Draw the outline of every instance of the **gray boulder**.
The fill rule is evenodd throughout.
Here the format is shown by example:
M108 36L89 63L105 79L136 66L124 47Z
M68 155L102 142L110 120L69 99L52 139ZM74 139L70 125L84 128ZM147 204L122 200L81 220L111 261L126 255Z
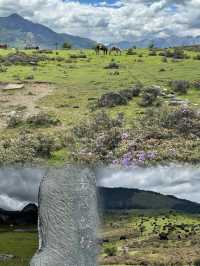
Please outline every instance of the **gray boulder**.
M44 177L40 185L39 198L39 250L32 259L29 266L96 266L96 260L97 251L96 242L96 232L98 220L96 201L96 191L95 176L91 170L69 166L63 169L53 169L48 172L46 177Z

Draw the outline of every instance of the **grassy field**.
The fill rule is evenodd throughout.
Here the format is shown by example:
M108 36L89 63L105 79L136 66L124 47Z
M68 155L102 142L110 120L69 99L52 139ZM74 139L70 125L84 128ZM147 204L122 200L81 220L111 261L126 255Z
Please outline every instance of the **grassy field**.
M194 263L199 258L200 238L200 217L198 216L162 211L140 211L136 210L128 213L122 213L108 214L104 219L102 228L100 234L100 238L103 242L99 256L100 265L158 265L162 266L175 265L199 265ZM14 232L7 228L1 228L0 233L0 254L13 254L15 258L6 262L0 262L1 266L27 266L30 259L37 248L37 236L36 232ZM169 229L168 225L174 228L169 235L167 240L160 240L159 235L162 232L167 232ZM110 257L105 251L107 246L113 246L117 249L114 255ZM15 230L16 228L11 229Z
M52 83L56 86L54 92L50 95L43 98L38 104L42 107L46 107L60 118L65 126L69 126L85 118L89 114L88 106L89 102L88 99L97 98L107 91L116 91L127 88L139 81L147 85L156 84L167 88L169 80L177 80L182 79L191 81L200 79L199 69L200 65L200 61L192 58L197 53L191 52L186 53L191 55L191 59L186 59L179 62L173 62L170 58L167 63L163 63L160 56L148 56L149 50L137 49L135 55L128 55L124 52L121 56L110 55L104 56L96 56L93 50L87 50L81 51L87 58L79 58L80 50L60 51L55 51L47 57L55 57L54 61L49 61L40 62L37 67L16 65L9 66L6 72L0 73L0 82L6 82L27 81L30 76L34 77L30 82L43 82ZM133 99L127 106L116 107L109 111L113 114L119 111L125 113L127 120L142 110ZM200 90L191 89L188 94L183 97L188 99L194 104L200 105ZM121 67L118 69L119 75L115 75L115 70L103 68L110 63L113 58ZM1 50L0 55L4 56L12 51L5 51ZM58 61L60 57L64 58L64 61ZM72 108L78 104L79 108ZM166 71L159 71L164 68ZM73 58L75 54L78 58Z
M144 86L153 85L159 85L163 91L170 91L169 84L170 80L186 80L191 82L195 80L200 80L199 67L200 69L200 60L192 59L198 54L193 51L185 51L185 54L191 58L180 60L174 60L170 58L165 63L162 56L149 56L149 49L135 49L135 55L127 55L126 50L120 55L103 55L97 56L93 50L65 50L53 51L49 54L37 54L33 51L26 51L27 55L46 56L46 60L41 60L37 65L23 64L1 64L0 77L0 85L5 82L12 83L24 82L24 88L19 90L5 91L0 91L0 100L1 104L0 111L1 120L0 125L0 136L4 139L12 138L20 135L22 130L28 130L29 133L37 134L38 133L51 134L55 136L64 136L69 129L87 120L91 115L100 110L105 110L113 117L120 112L124 114L126 128L131 127L132 123L142 114L146 108L141 107L138 103L141 101L141 97L136 97L129 101L127 105L122 105L111 108L98 108L94 111L90 111L92 107L103 94L112 91L114 92L132 87L135 83L142 82ZM31 127L24 123L11 127L6 126L8 116L12 111L23 113L25 117L43 111L59 119L61 123L55 126L39 126ZM190 106L196 109L200 107L200 90L191 86L187 94L181 95L177 95L180 99L189 100ZM57 164L61 163L68 158L69 152L66 148L60 147L53 152L48 160L50 164ZM12 52L12 50L0 50L0 57L4 58ZM120 67L117 69L109 69L105 67L114 62ZM195 149L199 149L195 143ZM174 146L174 142L169 145ZM161 146L159 150L164 150ZM183 153L182 150L178 153Z

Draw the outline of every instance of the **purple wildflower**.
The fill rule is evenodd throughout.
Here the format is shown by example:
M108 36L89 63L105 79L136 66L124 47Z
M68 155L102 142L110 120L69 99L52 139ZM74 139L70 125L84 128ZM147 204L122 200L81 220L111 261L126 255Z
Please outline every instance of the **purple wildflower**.
M123 133L121 137L123 141L124 140L127 140L129 136L128 133Z

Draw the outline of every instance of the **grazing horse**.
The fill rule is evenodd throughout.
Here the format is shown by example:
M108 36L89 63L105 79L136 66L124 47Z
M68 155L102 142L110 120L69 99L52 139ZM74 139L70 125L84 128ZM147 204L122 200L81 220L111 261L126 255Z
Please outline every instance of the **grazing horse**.
M99 55L101 50L102 52L103 50L103 54L106 55L108 54L108 49L105 45L101 44L97 44L95 48L96 54L97 55Z
M121 55L122 52L120 48L115 46L114 46L110 48L109 53L110 54L112 54L112 52L116 52L114 53L118 55L119 53Z
M26 50L39 50L41 48L38 46L32 46L34 47L30 46L26 46L25 49Z
M7 49L8 47L8 45L6 44L0 44L0 49Z

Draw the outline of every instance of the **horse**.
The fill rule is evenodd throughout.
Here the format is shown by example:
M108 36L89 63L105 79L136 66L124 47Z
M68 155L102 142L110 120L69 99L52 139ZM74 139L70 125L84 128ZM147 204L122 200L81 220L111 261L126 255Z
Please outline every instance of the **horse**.
M34 47L30 46L26 46L25 49L26 50L39 50L41 48L38 46L32 46Z
M8 47L8 45L6 44L0 44L0 49L7 49Z
M108 49L105 45L101 44L97 44L95 48L96 54L97 55L99 55L101 50L102 52L103 50L103 54L106 55L108 54Z
M121 55L122 52L120 48L115 46L111 47L109 50L109 54L113 54L111 53L114 52L118 55L119 53Z

